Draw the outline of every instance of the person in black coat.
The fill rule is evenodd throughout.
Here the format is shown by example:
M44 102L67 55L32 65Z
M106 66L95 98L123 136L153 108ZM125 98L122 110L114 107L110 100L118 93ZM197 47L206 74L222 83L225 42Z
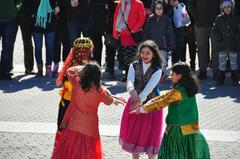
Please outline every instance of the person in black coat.
M199 71L198 78L201 79L206 79L207 77L207 70L208 64L210 60L208 57L209 57L209 46L210 31L215 19L220 13L220 0L188 0L188 2L187 7L195 22L195 32L197 44L198 53L199 67ZM216 51L216 45L212 46L212 51L213 53L215 49Z
M100 66L101 66L102 50L103 46L102 37L103 36L106 29L107 23L108 4L108 0L90 0L90 4L89 23L89 35L91 39L93 42L94 46L93 59L97 61Z
M33 0L23 0L17 5L19 6L18 8L19 10L16 17L16 24L14 37L14 42L15 42L18 30L18 27L20 27L21 31L24 49L24 58L25 74L31 74L33 70L34 61L33 56L33 52L32 33L32 22L31 7L32 9L31 1Z
M234 85L238 85L238 80L239 82L237 71L238 71L237 56L238 48L238 44L240 40L240 21L239 16L235 16L233 13L234 7L233 2L230 0L223 0L221 6L223 10L223 13L219 15L216 19L213 27L212 30L213 37L217 43L218 47L219 54L218 59L218 68L217 85L223 85L224 83L225 74L227 61L229 58L231 71L232 83Z

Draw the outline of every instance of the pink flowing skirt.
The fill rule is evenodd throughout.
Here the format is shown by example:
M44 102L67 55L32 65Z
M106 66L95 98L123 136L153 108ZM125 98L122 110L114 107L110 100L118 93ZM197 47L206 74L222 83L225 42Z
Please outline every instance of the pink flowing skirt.
M132 103L131 99L129 98L124 110L121 121L120 133L119 140L120 144L122 147L122 149L128 152L135 154L145 153L148 155L157 155L159 151L161 143L162 138L163 122L163 110L155 111L150 113L142 114L129 114Z

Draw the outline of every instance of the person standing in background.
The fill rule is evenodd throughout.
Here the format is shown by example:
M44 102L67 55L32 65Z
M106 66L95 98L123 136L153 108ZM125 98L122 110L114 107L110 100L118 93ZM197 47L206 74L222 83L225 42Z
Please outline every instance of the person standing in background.
M216 85L222 85L224 84L227 61L229 61L231 74L232 81L232 85L236 86L239 85L238 72L237 56L238 56L240 36L240 18L233 13L234 9L234 3L230 0L222 0L221 9L222 7L223 11L216 19L212 29L213 38L217 43L219 53L218 54L218 72L216 82L217 80Z
M156 1L153 7L153 13L148 19L145 25L144 29L143 40L153 40L158 45L159 49L160 56L163 61L162 67L163 71L163 75L161 79L161 83L170 75L168 69L167 71L168 63L168 54L169 50L174 50L175 48L175 36L170 18L166 15L164 14L166 9L164 3L160 1Z
M18 30L18 27L20 27L22 36L24 52L24 59L25 73L26 75L31 74L33 73L34 59L32 37L32 22L31 7L32 9L31 2L33 0L21 0L20 3L19 5L18 3L18 8L19 10L16 17L16 24L14 37L14 44L15 42Z
M110 0L90 0L90 4L89 23L89 34L90 38L93 42L94 46L93 59L98 62L98 63L101 67L102 50L103 46L102 37L107 26L107 12L109 8L108 5L108 1Z
M55 36L56 20L56 16L60 11L59 7L58 6L57 1L49 0L38 0L33 2L32 3L33 25L33 36L35 47L35 56L37 64L38 72L37 71L37 76L42 76L43 74L42 50L43 36L45 37L46 57L46 64L45 62L46 70L46 76L51 78L52 74L52 66L54 51L54 40Z
M106 72L110 73L109 74L110 79L115 78L115 73L114 69L115 65L115 58L118 46L112 46L105 43L106 51ZM105 38L107 34L110 36L112 36L113 24L114 13L116 6L117 3L113 0L109 0L108 3L108 8L107 21L107 25L106 27Z
M146 17L145 9L143 3L139 0L122 0L117 4L114 15L113 32L113 36L116 40L120 38L120 44L118 52L119 65L120 69L124 70L125 72L122 79L121 78L122 83L127 81L127 76L130 63L132 63L136 55L137 43L132 37L131 32L136 32L143 27ZM127 25L129 26L130 30L128 29Z
M0 0L0 34L2 42L1 58L0 63L0 79L6 80L10 80L12 79L12 75L11 71L13 68L13 50L14 40L15 20L17 12L14 0Z
M187 6L195 22L195 32L197 44L199 65L199 71L198 78L201 79L206 79L207 77L207 70L208 64L210 60L208 59L209 55L209 50L210 44L209 46L210 31L215 19L220 12L220 0L189 0ZM212 54L214 54L213 52L215 52L216 48L215 44L212 48Z
M54 46L54 53L53 60L54 64L53 69L53 76L57 76L59 67L59 63L62 59L63 63L66 59L70 50L71 46L70 42L69 37L67 26L66 5L65 7L65 5L64 0L59 0L60 13L57 15L56 16L56 28ZM62 45L62 50L61 48Z
M81 36L81 32L84 37L86 37L88 36L88 32L89 12L89 1L87 0L65 0L66 9L67 21L68 32L69 34L70 46L72 47L75 39Z
M190 20L191 20L191 24L189 26L185 27L184 32L184 47L182 52L181 53L180 59L182 62L186 62L187 44L188 44L189 51L190 63L190 67L193 72L195 72L196 66L195 68L196 54L197 52L196 41L194 27L194 20L189 11L188 8L186 8L189 14ZM188 2L188 0L180 0L180 2L184 3L186 5Z

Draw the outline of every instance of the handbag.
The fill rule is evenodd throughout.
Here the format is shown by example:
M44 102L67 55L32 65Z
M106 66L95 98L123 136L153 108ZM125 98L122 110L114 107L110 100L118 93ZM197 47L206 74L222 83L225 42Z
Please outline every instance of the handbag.
M110 46L115 47L119 46L120 42L120 39L115 39L112 35L112 34L107 33L107 35L106 33L104 37L105 39L104 43L106 46Z
M131 36L132 36L135 42L141 42L143 37L143 29L141 29L136 32L131 32Z
M124 15L121 9L122 16L125 23L127 27L127 28L131 34L132 37L134 41L138 43L142 41L143 35L143 29L141 28L136 32L132 32L132 31L128 25L125 19L124 20Z

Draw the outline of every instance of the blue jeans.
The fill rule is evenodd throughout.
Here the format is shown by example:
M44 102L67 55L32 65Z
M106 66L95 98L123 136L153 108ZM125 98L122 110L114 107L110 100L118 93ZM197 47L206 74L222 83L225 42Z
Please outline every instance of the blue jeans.
M82 33L84 37L88 36L88 23L82 23L78 21L70 21L70 19L67 23L68 30L70 42L71 46L73 46L73 43L76 38L80 37L81 32Z
M46 65L51 65L53 60L54 50L54 44L55 32L50 32L46 33L33 33L33 37L35 46L35 57L37 64L43 64L42 57L42 47L43 39L43 35L45 36L45 40L46 54Z
M0 35L2 38L2 49L1 54L0 69L0 73L4 74L8 74L13 68L13 50L14 40L15 24L15 20L10 20L8 21L0 21Z

